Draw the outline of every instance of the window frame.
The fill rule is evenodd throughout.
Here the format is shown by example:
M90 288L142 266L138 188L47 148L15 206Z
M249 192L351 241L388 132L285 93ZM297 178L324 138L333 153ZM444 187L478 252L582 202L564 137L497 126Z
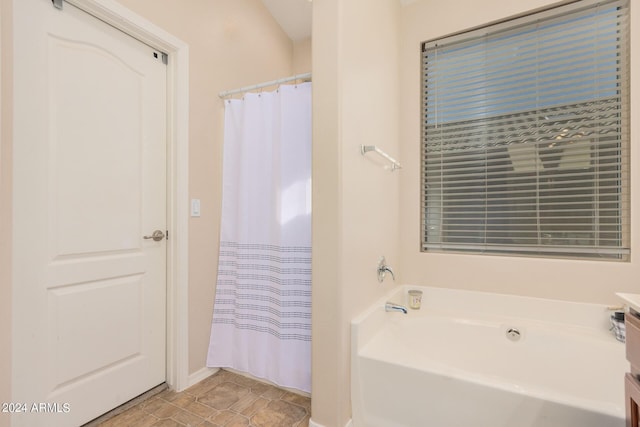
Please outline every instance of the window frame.
M623 166L619 173L621 183L619 192L620 198L618 210L621 223L620 239L619 245L611 248L584 245L584 251L580 247L568 245L548 244L543 248L538 237L538 245L523 245L519 247L487 244L487 240L482 244L453 244L441 241L432 243L428 241L429 202L427 173L427 131L428 123L426 86L427 76L426 66L421 62L422 89L421 124L421 223L421 252L435 252L549 257L554 258L573 258L594 260L629 261L630 247L630 156L629 113L630 105L629 81L630 77L629 62L629 1L620 1L612 0L604 4L617 7L621 4L625 10L627 24L622 33L623 55L617 59L622 72L625 85L617 96L622 99L622 109L619 118L621 131L620 148L620 155ZM449 46L464 42L468 43L479 35L486 36L507 31L518 32L530 22L576 14L603 2L593 1L579 1L571 4L551 8L526 15L508 19L481 27L422 43L422 54L431 47L445 45ZM506 111L503 116L522 112ZM443 210L446 205L442 203L439 208ZM593 175L600 175L600 171L596 170ZM595 183L600 178L593 178ZM486 233L487 224L483 225ZM601 219L597 216L593 221ZM450 123L465 123L462 121Z

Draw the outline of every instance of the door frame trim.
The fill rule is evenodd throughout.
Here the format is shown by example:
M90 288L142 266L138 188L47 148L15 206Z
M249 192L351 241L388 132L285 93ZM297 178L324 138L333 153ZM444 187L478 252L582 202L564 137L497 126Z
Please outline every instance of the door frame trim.
M188 202L188 164L189 84L189 50L187 44L116 2L112 0L64 0L133 37L167 54L169 59L167 67L167 207L169 238L167 242L167 301L166 382L174 390L181 391L189 386L188 311L188 291L189 287L188 266L188 223L189 219Z

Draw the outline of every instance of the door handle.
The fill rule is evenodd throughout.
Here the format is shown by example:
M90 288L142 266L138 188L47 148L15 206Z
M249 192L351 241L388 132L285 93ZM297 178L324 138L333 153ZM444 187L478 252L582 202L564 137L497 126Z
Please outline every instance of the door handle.
M165 238L165 234L163 231L159 230L155 230L152 234L151 236L143 236L144 239L152 239L157 242L162 240Z

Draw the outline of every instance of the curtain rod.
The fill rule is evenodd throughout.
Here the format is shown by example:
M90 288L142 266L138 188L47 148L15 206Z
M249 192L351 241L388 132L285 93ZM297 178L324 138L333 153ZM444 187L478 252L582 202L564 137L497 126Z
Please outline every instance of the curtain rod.
M250 86L242 87L238 89L223 91L219 93L219 97L223 98L237 94L259 89L266 87L277 85L297 80L307 79L311 79L312 73L305 73L301 74L266 82Z

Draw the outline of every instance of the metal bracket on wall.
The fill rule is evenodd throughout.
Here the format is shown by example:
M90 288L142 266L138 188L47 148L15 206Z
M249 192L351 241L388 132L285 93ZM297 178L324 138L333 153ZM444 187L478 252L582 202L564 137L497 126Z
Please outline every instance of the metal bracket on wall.
M63 8L63 0L52 0L52 3L55 8L62 10Z

